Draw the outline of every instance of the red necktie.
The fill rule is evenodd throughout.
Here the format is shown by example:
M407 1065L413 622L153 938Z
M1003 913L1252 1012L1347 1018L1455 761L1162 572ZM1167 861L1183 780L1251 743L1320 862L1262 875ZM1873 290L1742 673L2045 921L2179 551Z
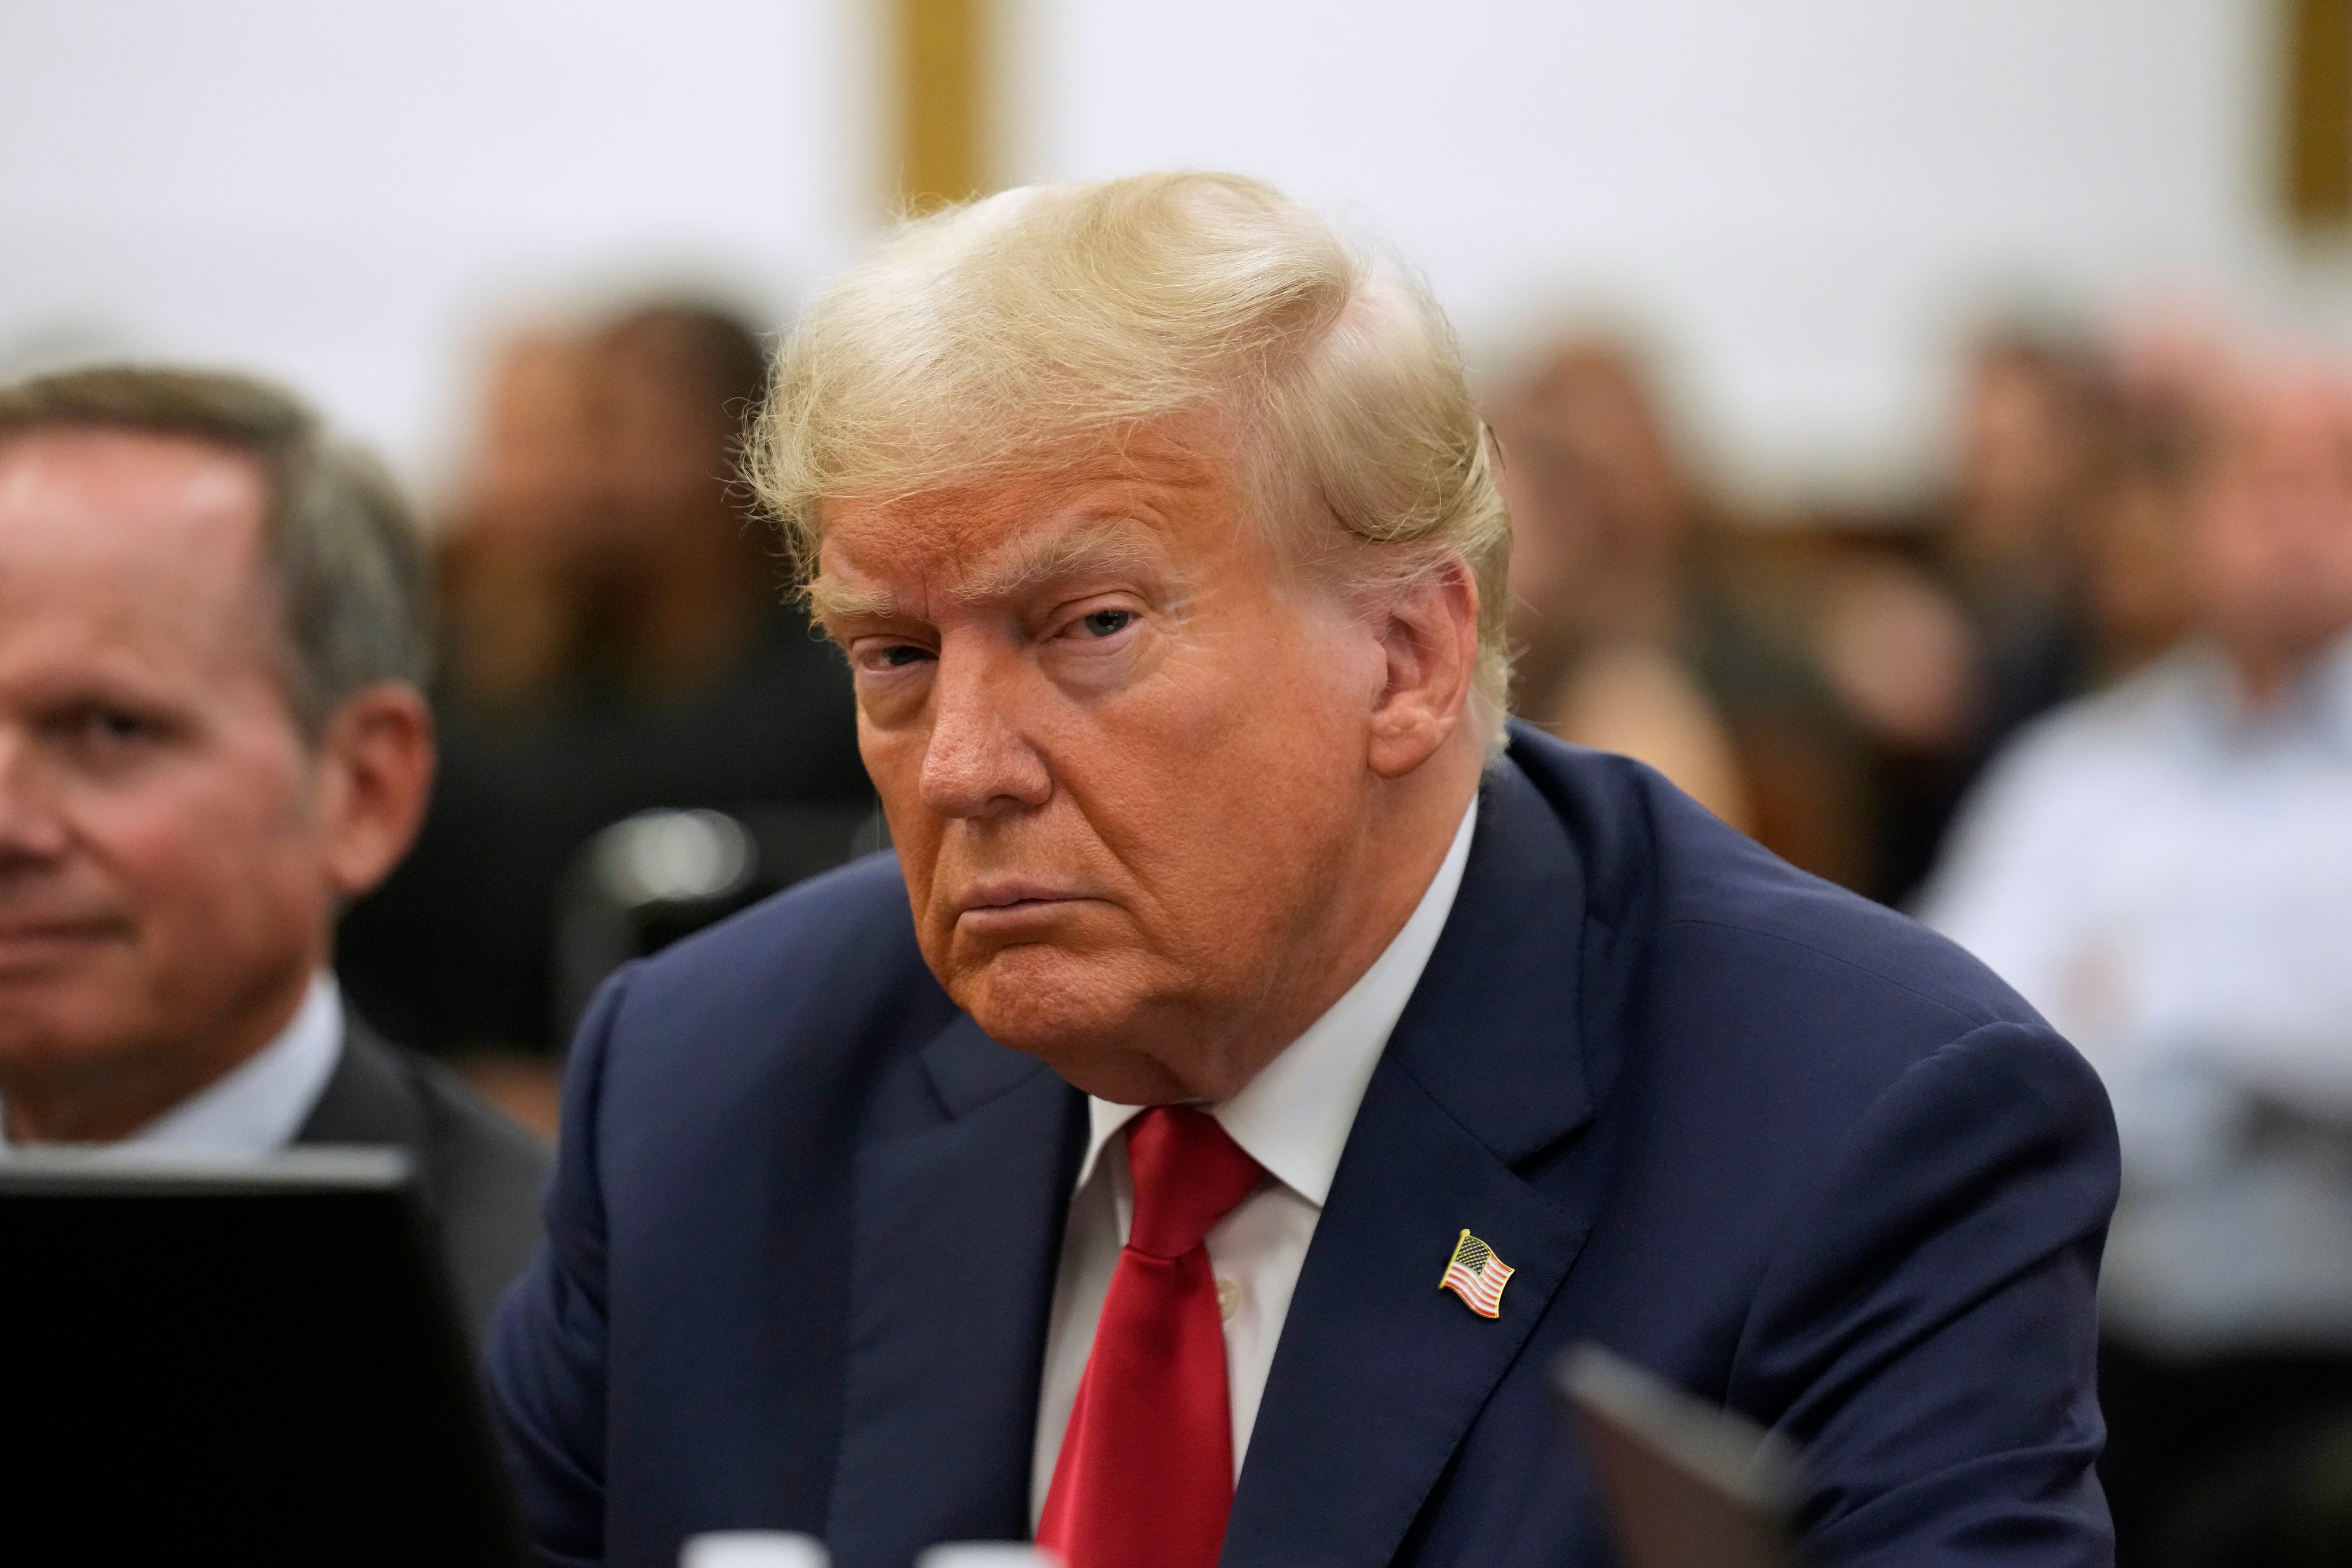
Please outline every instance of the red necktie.
M1129 1237L1118 1260L1040 1520L1036 1539L1075 1568L1215 1568L1232 1504L1234 1468L1227 1368L1222 1316L1204 1237L1256 1184L1264 1171L1209 1114L1187 1107L1158 1107L1135 1118L1127 1134L1135 1204Z

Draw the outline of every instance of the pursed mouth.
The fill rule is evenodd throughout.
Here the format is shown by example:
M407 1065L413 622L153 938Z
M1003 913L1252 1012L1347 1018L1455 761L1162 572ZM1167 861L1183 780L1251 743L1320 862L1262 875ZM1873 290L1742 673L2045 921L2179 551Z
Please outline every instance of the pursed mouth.
M122 935L125 929L121 922L106 920L0 923L0 953L77 946L111 940Z
M957 915L1012 910L1078 901L1086 896L1066 889L1032 882L1009 880L981 885L971 889L956 901Z
M1063 917L1076 907L1095 900L1085 895L1066 891L1029 889L1013 897L993 892L982 900L968 899L957 909L953 925L970 934L1008 934Z

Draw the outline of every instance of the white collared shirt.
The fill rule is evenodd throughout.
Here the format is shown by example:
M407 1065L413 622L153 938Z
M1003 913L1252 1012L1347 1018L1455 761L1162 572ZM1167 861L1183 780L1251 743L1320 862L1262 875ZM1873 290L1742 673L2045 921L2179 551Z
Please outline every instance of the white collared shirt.
M1469 853L1477 805L1474 796L1441 866L1406 923L1377 960L1339 1000L1233 1098L1209 1109L1230 1136L1271 1175L1205 1238L1224 1317L1234 1465L1240 1470L1289 1302L1348 1137L1370 1078L1451 912ZM1115 1267L1129 1228L1134 1201L1124 1142L1114 1136L1143 1109L1089 1098L1089 1143L1072 1199L1048 1331L1033 1459L1031 1521L1040 1517Z
M214 1082L108 1148L110 1152L255 1155L277 1152L290 1144L320 1099L341 1059L345 1021L339 987L330 973L315 974L294 1017L272 1042ZM0 1155L12 1149L0 1119Z

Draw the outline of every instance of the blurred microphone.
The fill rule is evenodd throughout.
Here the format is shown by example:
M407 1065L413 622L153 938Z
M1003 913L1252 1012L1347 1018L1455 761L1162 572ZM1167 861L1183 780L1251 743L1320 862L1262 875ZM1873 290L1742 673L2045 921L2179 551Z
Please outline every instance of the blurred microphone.
M824 1545L810 1536L792 1532L756 1531L730 1531L696 1534L682 1542L678 1568L830 1568L830 1557Z
M914 1568L1063 1568L1061 1558L1051 1551L1033 1544L1003 1542L951 1542L931 1546L919 1555Z

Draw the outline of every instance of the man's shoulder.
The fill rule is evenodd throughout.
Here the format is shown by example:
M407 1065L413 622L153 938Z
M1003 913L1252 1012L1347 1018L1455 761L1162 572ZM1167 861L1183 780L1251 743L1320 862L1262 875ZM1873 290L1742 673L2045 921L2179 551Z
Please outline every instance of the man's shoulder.
M639 1017L656 1011L675 1020L679 1008L711 1025L753 1016L772 1019L803 1007L867 997L878 1002L898 991L932 984L916 942L906 889L895 853L873 854L778 893L633 965L617 1026L625 1030Z
M2104 1094L2087 1064L2006 983L1956 944L1900 914L1792 868L1714 818L1641 764L1533 737L1515 737L1512 760L1551 805L1583 866L1586 889L1579 982L1580 1069L1599 1116L1629 1106L1645 1167L1675 1191L1704 1191L1708 1213L1744 1213L1756 1237L1775 1235L1832 1200L1828 1183L1887 1178L1915 1160L1926 1170L1969 1157L1979 1120L2007 1108L2011 1133L2047 1135L2098 1183L2114 1160Z
M1790 866L1712 816L1652 770L1624 758L1572 747L1535 731L1516 729L1510 757L1558 813L1585 868L1588 920L1612 938L1597 946L1649 994L1710 1003L1740 1032L1822 1031L1823 1049L1873 1048L1869 1041L1938 1042L1998 1022L2040 1026L2033 1010L1977 959L1907 917ZM1867 1037L1851 1032L1856 1023L1873 1026Z

